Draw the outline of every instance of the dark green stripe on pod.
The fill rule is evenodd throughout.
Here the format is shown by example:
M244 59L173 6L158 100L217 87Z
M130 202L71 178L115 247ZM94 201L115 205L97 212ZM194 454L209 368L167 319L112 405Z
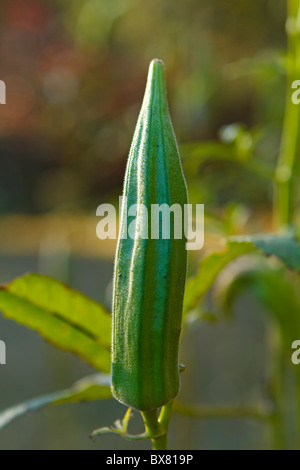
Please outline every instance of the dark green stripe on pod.
M144 98L133 139L128 160L125 178L120 230L115 262L113 301L112 389L114 397L124 404L143 411L159 407L167 403L178 394L180 382L179 375L178 351L187 263L186 240L183 228L184 224L184 206L187 202L187 192L176 141L169 113L166 92L163 61L155 59L150 65ZM151 210L154 204L180 205L182 216L179 223L183 234L178 239L171 216L170 238L162 238L162 226L160 226L159 238L151 238ZM137 208L135 229L132 225L133 218L128 217L128 210L133 204L138 204ZM146 217L141 205L147 209L148 216ZM131 227L131 238L128 233L129 223ZM147 229L148 238L144 237Z

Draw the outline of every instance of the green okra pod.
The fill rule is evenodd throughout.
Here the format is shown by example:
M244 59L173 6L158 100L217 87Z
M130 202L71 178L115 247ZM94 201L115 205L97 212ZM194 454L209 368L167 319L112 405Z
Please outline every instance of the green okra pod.
M182 317L182 308L186 276L187 259L186 240L184 229L184 206L187 202L187 192L176 141L168 109L163 62L155 58L150 65L145 94L129 155L125 177L120 228L115 263L113 303L112 388L113 395L121 402L142 411L157 408L167 403L178 394L180 381L179 376L178 349ZM182 230L181 236L176 233L173 214L170 226L170 237L163 237L163 220L158 230L152 215L152 208L160 206L165 203L169 208L175 204L180 209L181 215L179 226ZM131 206L136 205L137 209L134 226L127 214Z

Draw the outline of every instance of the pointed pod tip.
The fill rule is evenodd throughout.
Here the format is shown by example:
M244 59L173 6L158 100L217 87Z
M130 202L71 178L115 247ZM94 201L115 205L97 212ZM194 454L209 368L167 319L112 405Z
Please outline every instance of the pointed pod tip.
M165 75L165 67L164 63L161 59L155 58L150 62L150 63L148 75L150 79L151 80L156 79Z
M151 61L151 63L156 64L160 64L164 66L164 63L161 59L155 58Z
M166 90L165 75L165 71L164 62L161 60L156 58L150 61L150 65L148 71L147 84L143 104L148 106L150 98L152 100L151 96L159 97L160 100L166 100Z
M157 66L162 67L163 70L165 67L164 62L160 59L154 58L150 63L150 67L148 68L152 69L153 67L153 69L157 67Z

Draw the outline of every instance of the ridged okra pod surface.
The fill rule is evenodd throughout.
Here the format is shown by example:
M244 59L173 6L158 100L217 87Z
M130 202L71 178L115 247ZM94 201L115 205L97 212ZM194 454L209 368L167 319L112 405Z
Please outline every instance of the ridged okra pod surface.
M115 398L127 405L142 411L160 407L168 402L178 394L180 382L179 375L178 350L182 316L182 310L187 264L186 240L184 230L184 206L187 202L187 192L176 141L168 109L163 62L155 58L150 65L145 93L128 158L123 193L123 204L121 213L119 237L115 261L113 300L112 383L112 391ZM173 216L171 215L170 236L162 231L166 224L161 217L159 226L151 214L153 205L167 204L169 208L174 204L180 208L179 234L175 229ZM134 211L128 215L129 209ZM135 213L132 205L137 208Z

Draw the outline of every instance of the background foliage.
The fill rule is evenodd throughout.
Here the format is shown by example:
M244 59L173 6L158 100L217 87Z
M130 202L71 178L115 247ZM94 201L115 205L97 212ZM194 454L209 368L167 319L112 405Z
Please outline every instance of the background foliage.
M179 143L191 202L205 203L206 216L205 249L191 257L189 265L191 279L188 283L185 312L185 337L182 342L181 359L186 365L177 411L202 420L175 415L171 424L170 446L181 448L299 448L299 373L290 360L290 347L299 330L299 246L292 234L283 239L232 239L223 254L209 252L222 248L221 237L266 232L277 227L272 206L286 95L286 75L294 54L286 55L286 2L265 0L253 2L192 0L150 0L68 0L62 1L2 0L0 8L0 79L7 83L7 104L0 107L0 281L6 283L28 271L55 276L109 307L114 244L96 240L96 207L103 202L116 202L121 191L127 155L143 94L148 65L153 56L165 60L172 118ZM0 339L6 340L10 353L7 366L0 368L0 409L36 395L63 389L58 395L50 395L14 410L17 415L50 403L94 399L95 386L103 398L108 396L107 376L94 376L83 382L75 382L85 374L94 374L93 369L41 342L35 334L0 317ZM101 437L95 446L86 439L92 429L109 424L124 413L124 406L106 401L94 404L68 405L47 410L9 427L0 434L0 448L135 448L138 444L125 443L114 436ZM45 301L52 288L61 292L59 285L43 287L43 281L39 286L39 303L33 308L42 311L49 322L46 329L27 317L23 323L40 331L45 337L60 324L63 332L56 345L72 351L69 341L76 336L78 354L103 372L107 372L108 345L100 338L89 338L96 332L77 331L85 325L69 324L70 314L57 299L60 318L53 319ZM29 275L0 289L1 308L6 316L16 320L34 307L26 289L34 296ZM295 159L293 200L294 230L299 224L299 159ZM107 319L107 312L95 303L94 308ZM291 10L297 6L299 0L289 0ZM83 297L78 296L76 305L79 310ZM197 403L191 410L183 405ZM289 134L300 132L296 125Z

